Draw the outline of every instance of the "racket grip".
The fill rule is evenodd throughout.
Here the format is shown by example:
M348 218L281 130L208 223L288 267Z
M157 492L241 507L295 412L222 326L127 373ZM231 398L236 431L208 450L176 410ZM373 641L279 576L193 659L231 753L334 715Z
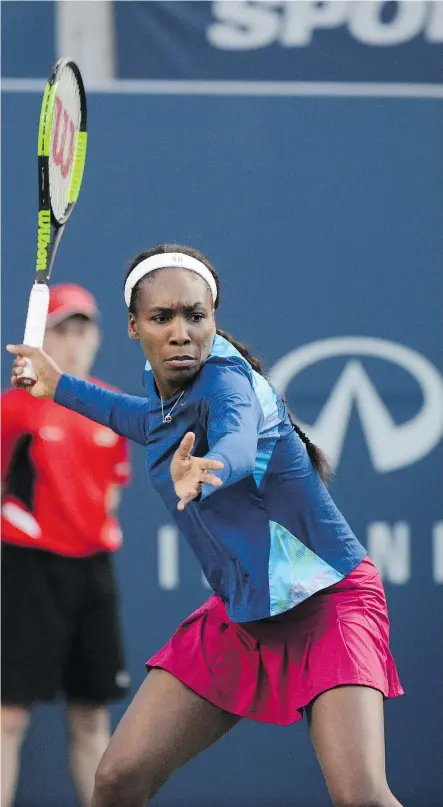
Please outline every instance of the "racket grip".
M45 333L49 303L49 286L45 283L36 283L32 288L30 293L25 331L23 344L33 347L42 347ZM19 386L33 386L37 379L36 374L30 359L26 359L24 370L19 382Z

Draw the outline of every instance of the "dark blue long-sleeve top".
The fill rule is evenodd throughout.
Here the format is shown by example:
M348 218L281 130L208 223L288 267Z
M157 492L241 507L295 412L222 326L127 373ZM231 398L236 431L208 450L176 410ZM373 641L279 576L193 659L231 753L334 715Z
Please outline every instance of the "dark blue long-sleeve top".
M178 395L163 403L166 415L177 401L170 423L163 423L161 404L149 364L143 374L147 397L139 398L113 392L67 375L61 377L55 395L56 402L80 413L147 447L147 469L149 477L198 559L211 588L222 598L232 621L245 622L266 618L288 610L320 590L339 581L357 566L366 553L335 504L311 463L305 446L291 426L284 403L265 378L258 374L228 341L217 335L210 355L179 401ZM214 472L223 482L221 489L204 484L200 500L189 503L180 513L170 473L170 462L184 435L188 430L196 434L194 455L223 461L223 469Z

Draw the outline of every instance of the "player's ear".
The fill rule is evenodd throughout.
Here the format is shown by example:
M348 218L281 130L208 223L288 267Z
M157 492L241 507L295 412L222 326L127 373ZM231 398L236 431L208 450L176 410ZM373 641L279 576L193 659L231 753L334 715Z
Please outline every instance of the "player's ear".
M134 340L139 341L139 336L136 321L134 316L131 312L129 315L128 326L128 334L130 339Z

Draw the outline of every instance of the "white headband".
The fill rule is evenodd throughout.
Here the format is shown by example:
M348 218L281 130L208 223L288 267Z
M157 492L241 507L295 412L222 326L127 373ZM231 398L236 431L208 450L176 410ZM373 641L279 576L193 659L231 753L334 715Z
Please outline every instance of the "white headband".
M215 304L217 297L217 288L213 276L206 266L199 260L193 257L183 253L159 253L151 256L145 259L135 266L129 275L125 283L124 291L125 301L129 309L133 289L138 281L153 271L157 269L178 267L192 271L196 273L205 280L211 291L213 302Z

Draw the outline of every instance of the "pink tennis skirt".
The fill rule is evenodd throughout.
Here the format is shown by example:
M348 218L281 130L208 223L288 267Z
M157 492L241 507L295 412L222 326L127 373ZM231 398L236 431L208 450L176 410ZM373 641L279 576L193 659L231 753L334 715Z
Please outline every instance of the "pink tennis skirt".
M324 691L342 685L361 685L378 689L387 698L401 696L403 691L389 647L389 623L384 589L378 571L367 555L357 568L338 583L315 594L299 605L279 616L257 622L235 623L230 620L221 599L214 594L183 622L167 644L147 661L147 670L156 667L166 670L198 694L225 711L256 721L285 725L301 720L305 707Z

